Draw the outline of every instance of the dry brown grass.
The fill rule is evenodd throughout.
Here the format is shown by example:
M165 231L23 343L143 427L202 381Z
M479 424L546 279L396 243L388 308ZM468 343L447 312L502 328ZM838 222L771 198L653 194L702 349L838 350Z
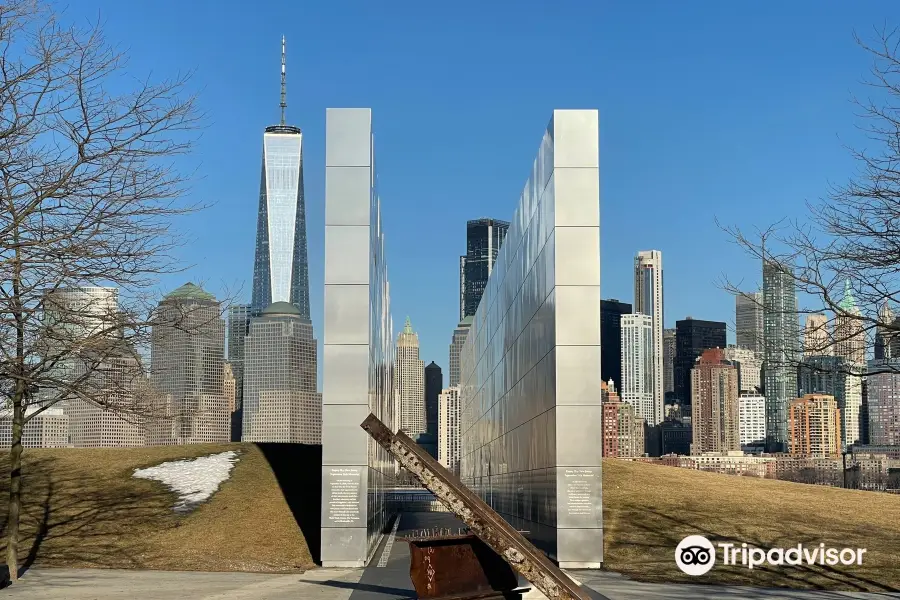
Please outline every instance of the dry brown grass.
M604 460L605 567L642 581L728 583L743 585L881 591L900 591L900 496L709 473L671 467L616 460ZM683 575L674 562L674 550L680 540L690 534L704 535L712 541L738 541L765 548L794 546L798 543L868 549L861 566L790 566L753 569L718 564L701 578Z
M236 570L284 572L312 567L309 549L263 453L253 443L142 448L25 450L23 526L19 557L44 566L226 571ZM230 477L210 500L187 515L173 513L174 496L161 483L132 478L133 470L171 460L201 456L228 450L237 450L241 455ZM0 530L5 529L6 502L8 495L8 458L0 459L0 514ZM5 534L0 549L5 555Z

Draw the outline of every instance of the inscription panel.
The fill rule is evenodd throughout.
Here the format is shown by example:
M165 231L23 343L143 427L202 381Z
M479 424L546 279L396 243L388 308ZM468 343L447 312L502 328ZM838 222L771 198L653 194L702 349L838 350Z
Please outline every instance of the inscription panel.
M323 468L323 480L325 484L323 508L323 526L328 527L365 527L364 511L366 499L366 489L363 479L363 467L355 466L328 466Z
M557 528L602 528L602 483L600 467L557 467Z

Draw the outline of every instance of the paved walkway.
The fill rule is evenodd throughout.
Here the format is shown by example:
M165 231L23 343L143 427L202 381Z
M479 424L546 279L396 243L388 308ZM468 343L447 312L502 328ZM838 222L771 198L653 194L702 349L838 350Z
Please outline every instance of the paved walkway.
M186 598L197 600L403 600L415 598L409 576L409 553L406 543L393 543L386 535L367 569L317 569L301 574L272 575L268 574L146 571L87 569L33 569L28 571L18 584L0 592L5 597L21 600L179 600ZM845 600L853 599L880 600L900 598L900 594L871 594L748 588L729 586L650 584L631 581L612 573L597 571L574 571L569 574L577 581L587 587L595 600L674 600L687 599L710 600ZM414 530L435 527L456 527L462 525L447 513L403 514L396 536L400 537ZM541 600L546 598L539 591L531 590L525 600ZM387 556L383 556L386 547L391 548Z

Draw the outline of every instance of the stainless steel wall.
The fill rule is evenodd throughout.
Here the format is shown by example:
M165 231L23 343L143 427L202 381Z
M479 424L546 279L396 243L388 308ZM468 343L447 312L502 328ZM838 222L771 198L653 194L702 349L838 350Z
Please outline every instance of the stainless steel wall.
M321 555L323 566L345 567L362 566L370 559L390 517L384 490L392 486L395 469L392 459L359 426L371 411L395 431L392 386L393 345L390 300L379 200L375 186L371 109L326 109L325 318L324 329L322 442L323 446L322 525Z
M598 113L594 110L555 110L469 333L461 357L463 406L461 477L515 527L527 531L531 540L567 568L598 568L602 562L600 312L600 243Z

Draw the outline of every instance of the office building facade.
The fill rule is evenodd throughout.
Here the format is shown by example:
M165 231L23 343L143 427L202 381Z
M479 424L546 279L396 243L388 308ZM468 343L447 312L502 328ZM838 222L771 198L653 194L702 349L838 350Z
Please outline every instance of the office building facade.
M663 385L666 402L668 405L674 395L674 363L676 351L676 330L674 329L665 329L663 333Z
M788 412L791 401L797 397L797 367L799 355L799 320L795 282L792 271L785 266L771 260L763 260L763 273L764 337L764 387L767 406L767 447L769 451L783 452L788 451L789 434L788 425Z
M251 319L249 330L245 340L245 369L242 441L253 442L321 444L322 405L321 397L317 390L317 342L313 335L312 326L295 305L287 302L275 302Z
M765 397L754 392L741 392L739 399L739 423L741 448L746 451L747 447L757 448L765 445L765 428L766 424Z
M652 426L664 420L663 358L663 328L664 310L662 253L657 250L639 251L634 260L634 312L651 316L652 322L653 399L654 405L652 415L644 416Z
M601 346L603 350L601 354L601 375L604 382L611 380L618 386L622 386L621 321L622 315L632 314L632 305L615 299L601 300Z
M694 367L696 360L706 349L721 348L726 348L726 323L688 318L676 322L676 352L673 369L675 399L685 405L690 404L692 397L691 371Z
M806 356L819 356L830 355L834 353L834 343L829 332L829 325L827 315L815 313L807 315L804 328L803 347L803 354Z
M730 345L724 349L724 358L733 363L738 370L738 375L739 391L754 393L761 390L762 382L762 354L750 349Z
M862 314L856 303L851 284L848 278L845 282L843 297L839 303L834 328L834 354L843 357L851 363L862 366L866 365L866 342L865 325Z
M412 437L426 432L425 382L424 363L420 360L418 335L413 330L408 316L403 329L398 335L396 350L396 362L394 374L395 385L398 391L401 410L400 419L400 429Z
M762 292L740 292L735 296L736 304L735 316L736 332L736 346L753 350L759 353L763 353L764 335L763 302Z
M460 443L460 400L458 387L451 387L441 391L438 401L438 431L437 435L438 445L438 460L442 465L455 474L459 475Z
M653 352L653 338L652 317L642 314L630 314L621 316L621 338L622 380L620 388L622 401L633 406L637 415L653 425L657 415L654 391L655 380Z
M878 319L874 342L874 359L877 360L893 359L900 358L900 326L900 322L895 316L888 302L884 301L878 311Z
M166 427L158 427L158 437L151 443L158 444L223 443L231 440L231 414L225 398L224 379L225 322L221 315L221 306L214 296L195 284L189 282L166 295L159 304L151 335L151 380L155 388L166 401Z
M817 394L832 396L836 402L841 414L840 430L842 443L846 446L861 443L862 438L860 422L862 405L862 384L865 373L865 367L839 355L824 355L822 356L803 356L798 369L798 395Z
M469 316L462 319L454 330L449 350L449 366L448 381L449 387L458 387L460 376L460 353L465 341L473 317Z
M795 457L818 458L838 458L841 454L840 421L840 411L834 398L828 395L814 394L807 394L792 401L789 408L789 440L790 454Z
M601 446L596 440L601 429L599 161L597 112L592 110L556 110L553 115L472 324L461 355L461 394L462 400L461 479L515 527L529 532L527 537L565 568L597 568L602 563Z
M740 431L737 369L724 356L724 349L715 348L703 351L691 372L691 388L692 392L691 407L692 444L691 454L702 454L706 452L727 452L740 450Z
M460 257L460 320L475 314L488 280L501 247L509 228L509 222L488 218L467 221L467 250L466 255Z
M868 443L872 445L885 446L900 446L900 359L885 359L870 361L866 380L868 424Z
M21 443L23 448L61 448L70 447L69 438L69 419L61 406L50 406L38 414L34 414L42 407L34 405L25 408L25 415L28 419L22 431ZM12 411L8 409L0 411L0 449L8 450L12 443Z
M436 438L438 430L438 400L443 388L443 377L441 368L433 361L424 368L424 398L425 420L425 432Z
M396 462L359 427L371 412L394 432L399 428L399 415L394 412L394 340L380 198L376 186L371 109L326 109L325 180L325 274L323 367L321 560L324 567L359 567L365 565L373 554L391 518L393 509L385 500L385 490L394 486Z
M242 405L242 398L244 363L244 342L248 331L252 312L250 304L237 304L229 306L228 319L227 357L231 366L235 381L235 390L236 396L235 400L236 410L240 409Z

